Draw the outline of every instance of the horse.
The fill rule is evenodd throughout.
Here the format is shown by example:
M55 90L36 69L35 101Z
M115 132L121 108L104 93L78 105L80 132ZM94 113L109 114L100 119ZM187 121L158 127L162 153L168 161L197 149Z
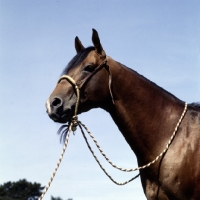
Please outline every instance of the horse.
M141 166L152 161L163 149L166 145L184 109L184 102L135 71L116 61L106 54L103 48L97 31L92 28L92 38L93 46L85 48L77 36L75 39L75 48L77 53L63 70L62 75L66 75L72 78L76 83L80 90L80 98L78 112L80 114L94 108L101 108L108 112L136 156L138 165ZM195 200L200 199L200 106L197 104L188 104L186 112L168 149L155 163L144 169L140 169L140 175L142 187L147 199L152 200L156 199L163 200L171 199L176 200ZM72 117L75 109L77 94L75 87L69 80L62 77L46 102L47 112L49 116L54 122L67 123Z

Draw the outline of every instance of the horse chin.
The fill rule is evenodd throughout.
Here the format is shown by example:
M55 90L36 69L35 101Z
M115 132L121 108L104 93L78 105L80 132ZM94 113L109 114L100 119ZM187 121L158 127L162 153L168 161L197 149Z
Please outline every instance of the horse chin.
M64 114L58 119L53 121L56 122L63 124L67 123L70 119L70 117L65 114Z
M49 117L55 122L63 124L67 123L69 120L70 122L70 120L72 116L72 109L69 109L69 108L65 110L61 113L62 112L57 113L53 112L55 113L48 113Z

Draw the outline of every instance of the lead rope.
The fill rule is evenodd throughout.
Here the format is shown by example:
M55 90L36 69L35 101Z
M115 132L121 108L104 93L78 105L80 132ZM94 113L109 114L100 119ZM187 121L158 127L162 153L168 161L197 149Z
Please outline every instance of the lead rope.
M69 127L66 137L62 152L61 153L60 157L57 163L53 173L48 183L40 197L39 196L38 200L42 200L44 196L48 190L53 180L60 165L62 160L67 147L68 142L71 130L74 132L75 131L78 124L77 121L78 123L77 118L78 120L77 115L78 108L80 97L80 92L78 87L75 81L70 77L66 75L61 77L64 77L75 87L77 97L76 102L75 111L70 124ZM61 78L58 80L58 84L61 80Z
M185 106L181 116L176 126L174 131L169 140L164 150L152 161L145 165L140 167L127 169L120 167L119 167L111 162L109 159L100 147L93 135L91 133L86 126L79 121L78 123L85 140L88 145L88 147L96 160L98 162L94 153L91 149L91 148L88 143L84 133L81 127L82 126L88 133L104 158L115 168L121 170L121 171L130 172L146 168L153 164L161 157L165 154L173 140L180 125L182 121L183 117L184 117L187 110L187 103L185 103Z
M59 159L57 163L53 173L49 181L42 194L39 198L38 200L42 200L44 196L48 190L53 180L60 165L64 155L65 151L66 150L69 138L72 126L72 122L69 127L69 128L66 138L61 154Z
M90 145L89 144L84 132L82 128L82 123L79 121L78 123L81 130L83 136L85 140L87 145L93 156L99 165L100 167L103 171L110 179L112 181L116 184L119 185L124 185L132 181L138 177L139 177L140 174L137 175L129 180L128 180L124 182L118 182L113 179L103 167L98 159L94 153ZM111 164L113 162L110 162L109 158L108 160L106 159L112 166L116 166L114 167L118 169L121 169L119 168L115 165Z
M162 153L159 154L154 160L143 166L135 168L130 169L126 169L119 167L112 163L101 149L94 137L90 132L85 125L78 121L77 114L78 107L80 99L80 92L78 87L75 81L70 77L66 75L64 75L58 80L58 84L62 79L67 79L75 88L77 96L76 104L75 109L75 113L73 117L72 116L72 121L69 126L69 128L63 148L61 155L58 161L54 171L51 177L49 182L45 188L44 191L38 200L42 200L44 196L49 188L53 180L62 160L67 146L71 130L74 131L76 130L77 126L79 126L81 130L83 136L85 140L87 145L93 156L101 168L104 172L115 184L120 185L124 185L132 181L137 178L140 174L137 175L131 179L127 181L120 183L115 181L106 171L102 166L99 161L95 155L88 142L83 130L81 126L83 126L93 140L95 144L101 153L108 162L115 168L120 169L118 170L129 172L138 170L146 168L155 163L159 158L165 154L169 147L176 134L177 131L187 110L187 103L185 103L185 106L182 114L176 126L174 131L165 148Z

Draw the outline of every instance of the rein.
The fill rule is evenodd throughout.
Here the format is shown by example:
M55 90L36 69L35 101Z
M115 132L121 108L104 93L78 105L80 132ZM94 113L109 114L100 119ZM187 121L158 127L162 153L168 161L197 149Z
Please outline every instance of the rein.
M92 139L102 155L108 162L110 164L115 168L121 170L121 171L130 172L143 169L148 167L155 163L160 158L166 153L175 136L180 125L187 111L187 103L185 103L184 109L182 113L180 118L177 123L173 133L170 138L164 150L153 160L145 165L139 167L127 169L119 167L111 162L104 152L102 150L97 142L94 137L87 128L81 121L78 121L77 112L78 112L78 108L80 101L80 90L87 81L98 71L104 67L105 65L109 73L109 88L111 96L114 105L114 101L111 89L111 85L112 77L109 67L107 64L107 60L105 59L94 71L87 76L82 80L76 82L74 79L67 75L64 75L60 77L57 83L59 83L61 80L66 79L75 89L77 97L76 102L75 108L74 115L71 120L63 148L61 155L58 161L54 171L51 177L49 182L45 188L44 191L38 200L42 200L44 196L49 188L53 180L63 158L68 142L71 130L72 132L76 131L78 125L80 129L88 147L96 161L104 172L115 184L120 185L124 185L132 181L137 178L140 174L139 174L127 181L120 183L114 180L107 172L103 167L100 162L97 158L88 142L88 141L85 135L83 128L87 131L89 135Z

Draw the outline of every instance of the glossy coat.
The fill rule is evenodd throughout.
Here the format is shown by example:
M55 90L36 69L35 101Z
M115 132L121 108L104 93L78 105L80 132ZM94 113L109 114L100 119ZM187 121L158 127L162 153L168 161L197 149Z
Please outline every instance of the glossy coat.
M77 36L75 39L75 46L77 53L76 57L70 62L64 72L76 81L80 81L90 73L106 58L109 68L104 67L92 76L81 89L81 99L78 113L86 112L93 108L99 107L109 112L112 118L137 157L138 165L141 166L150 162L159 154L163 151L172 134L184 108L184 102L147 79L106 55L103 49L97 32L93 29L92 39L94 47L89 50L82 45ZM142 186L145 194L148 200L160 199L161 200L189 200L200 200L200 107L190 104L183 120L172 143L164 156L153 165L140 171ZM62 80L56 87L50 96L47 102L47 111L50 117L56 122L65 123L72 117L76 99L76 95L72 86L66 80ZM111 89L109 89L109 77L111 81ZM88 51L84 58L83 54L84 51ZM83 56L82 61L78 56ZM111 97L112 92L113 100Z

